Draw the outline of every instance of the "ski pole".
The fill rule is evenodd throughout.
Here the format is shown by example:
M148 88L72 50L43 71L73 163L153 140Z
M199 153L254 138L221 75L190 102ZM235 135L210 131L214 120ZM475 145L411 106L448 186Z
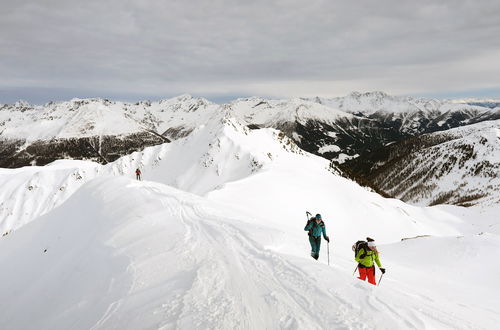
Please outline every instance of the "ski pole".
M377 286L379 286L381 281L384 274L385 273L382 273L379 279Z
M358 264L355 269L353 273L353 277L354 276L359 266L359 264Z
M327 244L328 250L327 248L328 252L328 266L329 264L329 240Z
M313 215L309 212L307 210L306 212L306 216L308 221L309 221L310 217L311 216Z

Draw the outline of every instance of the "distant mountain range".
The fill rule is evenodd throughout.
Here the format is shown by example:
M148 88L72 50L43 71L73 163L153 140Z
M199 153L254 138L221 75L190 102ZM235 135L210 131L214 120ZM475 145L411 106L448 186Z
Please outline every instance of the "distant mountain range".
M134 103L116 102L103 99L74 99L70 101L34 106L24 102L0 106L0 167L12 168L30 165L43 165L62 158L89 159L105 164L144 147L171 141L185 136L211 119L226 116L233 117L253 129L269 127L281 130L301 148L332 160L334 164L340 165L349 176L367 184L379 191L413 202L432 203L437 201L413 196L417 190L404 191L404 185L383 183L377 175L384 176L380 167L375 166L374 160L396 148L402 154L407 139L417 144L420 138L429 139L426 134L443 131L468 125L500 119L500 101L490 100L446 100L393 96L381 92L361 93L354 92L345 97L280 100L272 100L256 97L235 100L226 104L219 105L202 98L196 98L186 95L156 102L145 101ZM451 197L444 202L461 203ZM480 175L473 172L467 175Z

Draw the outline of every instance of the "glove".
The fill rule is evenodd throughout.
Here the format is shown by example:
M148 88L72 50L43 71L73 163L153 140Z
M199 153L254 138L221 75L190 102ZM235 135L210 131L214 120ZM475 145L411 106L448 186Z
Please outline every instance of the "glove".
M329 244L330 240L328 236L325 236L324 238Z
M385 274L385 268L380 268L380 271L383 273L381 274Z

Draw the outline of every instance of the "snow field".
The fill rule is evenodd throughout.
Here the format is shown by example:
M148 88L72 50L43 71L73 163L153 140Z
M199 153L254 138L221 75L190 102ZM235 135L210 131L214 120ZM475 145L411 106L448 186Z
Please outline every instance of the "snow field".
M271 249L280 233L264 219L242 222L241 215L235 217L217 203L156 183L110 177L95 180L87 184L59 208L0 241L0 261L9 268L0 275L2 308L8 316L2 320L1 328L23 328L35 323L38 329L92 329L256 328L348 328L352 329L369 328L385 329L404 328L490 328L499 318L491 288L498 271L493 264L485 265L485 257L500 244L497 236L482 235L465 238L421 238L379 247L382 251L382 263L389 269L380 287L373 287L352 277L353 263L351 257L336 251L336 244L331 244L331 267L327 267L324 252L319 263L307 257L308 248L291 255ZM301 245L307 237L290 235L282 247ZM465 262L468 266L465 272L449 281L450 272L456 274ZM473 276L477 265L483 266L486 277Z

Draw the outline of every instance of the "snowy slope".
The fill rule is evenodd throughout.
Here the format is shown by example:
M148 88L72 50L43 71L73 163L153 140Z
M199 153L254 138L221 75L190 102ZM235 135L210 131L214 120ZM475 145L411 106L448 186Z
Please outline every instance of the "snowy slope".
M246 177L259 170L265 165L290 153L309 158L314 156L307 155L282 133L272 129L250 130L231 117L224 117L213 119L200 126L186 138L182 138L171 143L147 148L140 152L136 152L104 166L90 162L66 160L59 160L47 166L35 166L16 169L0 169L0 196L2 201L0 205L0 227L2 234L17 229L26 223L59 205L86 182L98 176L109 175L126 175L132 178L136 168L141 168L145 179L153 178L157 181L201 195L222 186L226 182L233 181Z
M221 205L158 183L134 181L126 178L109 177L91 181L59 208L0 240L0 262L9 266L0 275L0 304L4 317L0 319L0 327L8 329L30 328L35 324L37 329L160 329L309 328L391 329L400 328L448 328L452 329L491 328L500 320L496 298L498 267L487 261L492 251L500 247L498 236L482 235L460 239L454 238L432 239L432 245L422 238L381 247L382 261L388 270L381 287L372 287L351 276L354 265L349 254L343 254L335 231L345 219L327 223L332 238L331 267L325 264L325 246L319 263L309 258L305 234L301 229L305 221L299 217L282 219L279 227L270 217L248 218ZM444 280L463 263L468 268L452 281ZM387 228L381 225L370 233L380 238ZM482 277L473 276L475 265L481 265ZM281 193L290 198L297 190ZM259 194L275 197L264 189ZM365 219L365 224L380 219ZM282 183L277 177L273 184ZM295 226L286 227L291 221Z
M33 219L51 210L62 203L85 183L96 176L99 171L99 165L95 163L82 161L57 161L49 166L41 167L26 167L18 169L0 169L0 233L5 234L22 226Z

